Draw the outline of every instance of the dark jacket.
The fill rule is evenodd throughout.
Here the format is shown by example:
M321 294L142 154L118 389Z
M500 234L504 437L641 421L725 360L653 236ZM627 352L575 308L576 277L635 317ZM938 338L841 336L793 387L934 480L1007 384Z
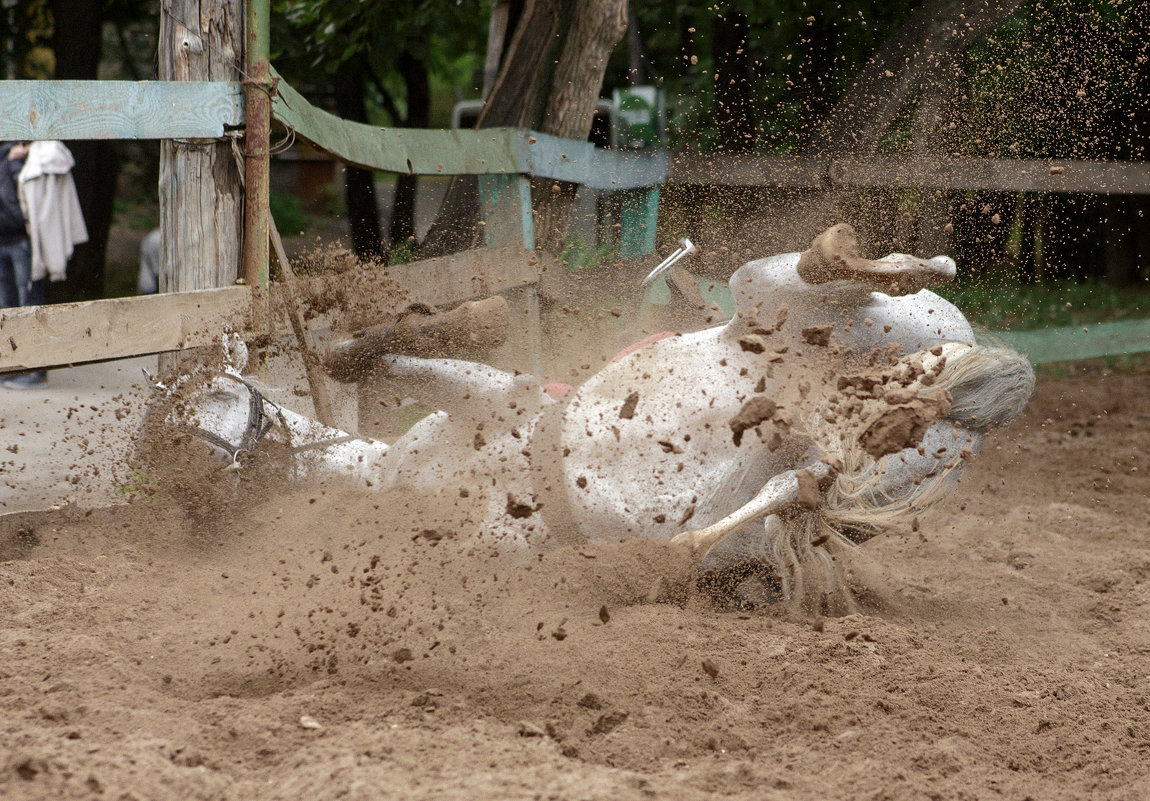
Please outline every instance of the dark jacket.
M8 153L15 143L7 142L0 145L0 244L7 245L13 244L27 237L25 221L19 204L18 187L18 176L23 164L23 160L8 160Z

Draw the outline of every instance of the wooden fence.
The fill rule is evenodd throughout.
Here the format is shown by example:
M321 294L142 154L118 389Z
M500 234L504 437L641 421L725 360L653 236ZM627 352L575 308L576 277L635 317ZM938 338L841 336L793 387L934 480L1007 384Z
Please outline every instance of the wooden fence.
M345 121L313 106L272 70L265 85L272 87L270 118L347 162L370 169L421 175L480 175L481 205L488 245L499 247L499 258L475 251L406 268L404 282L414 299L441 305L474 297L481 292L526 291L523 313L538 320L531 287L538 279L530 198L531 177L572 182L596 189L637 191L649 207L657 208L659 186L666 183L813 188L836 186L902 186L929 189L1150 194L1150 164L984 159L917 160L892 157L823 160L782 156L717 156L689 153L607 151L585 143L517 129L447 130L389 129ZM242 332L268 325L258 312L267 305L267 217L267 172L255 193L250 179L245 231L248 285L160 295L0 310L0 373L157 353L212 344L225 323ZM237 82L0 81L0 140L73 139L217 139L244 126L253 111L244 109L245 88ZM1150 350L1150 322L1127 325L1120 336L1061 333L1054 337L1068 346L1052 350L1022 337L1037 360ZM639 233L636 253L651 252L655 234L653 222ZM261 8L266 26L267 0L253 0ZM265 142L268 122L260 114Z

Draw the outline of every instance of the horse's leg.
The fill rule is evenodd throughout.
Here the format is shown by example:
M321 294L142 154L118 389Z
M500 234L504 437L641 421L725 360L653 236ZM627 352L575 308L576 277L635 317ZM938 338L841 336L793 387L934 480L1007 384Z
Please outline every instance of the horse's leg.
M535 376L505 372L481 363L450 359L428 359L397 355L385 355L378 358L378 374L402 383L403 392L455 418L480 423L494 421L512 427L517 420L528 421L549 401Z
M673 543L687 544L702 560L708 552L729 535L752 521L779 513L795 505L813 509L819 502L819 484L827 481L831 475L831 469L824 463L819 462L803 469L786 471L771 478L759 493L740 508L718 521L704 528L680 533L672 539Z
M955 263L951 258L941 256L926 260L903 254L892 254L880 260L865 259L858 254L857 236L853 228L845 223L831 227L818 236L800 258L796 268L799 276L808 284L818 285L841 280L859 282L890 295L903 295L912 294L922 289L948 282L955 277Z

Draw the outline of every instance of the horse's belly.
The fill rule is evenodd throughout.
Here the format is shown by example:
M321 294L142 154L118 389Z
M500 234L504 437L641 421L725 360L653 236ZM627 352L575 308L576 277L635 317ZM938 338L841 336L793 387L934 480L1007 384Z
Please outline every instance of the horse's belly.
M738 347L720 340L714 330L656 342L598 374L581 387L564 414L563 439L567 488L584 534L595 539L628 536L669 538L681 531L705 525L743 504L748 484L760 483L789 465L784 463L793 456L786 447L773 452L751 431L736 446L730 422L756 390L765 370ZM775 396L781 388L773 385L765 391Z
M712 408L679 409L679 417L664 421L654 416L611 422L598 420L598 414L566 421L564 442L566 487L583 533L593 539L635 536L668 539L681 531L705 525L743 504L770 476L790 466L791 450L785 447L773 452L752 432L736 448L727 421L731 414L727 409L716 415Z
M467 512L457 515L468 531L459 533L499 547L519 547L547 535L544 518L538 514L539 500L534 486L528 446L532 425L520 427L517 437L507 431L481 430L459 424L444 412L437 412L420 422L394 444L389 452L390 486L418 490L418 502L438 504L437 513L446 513L454 507Z

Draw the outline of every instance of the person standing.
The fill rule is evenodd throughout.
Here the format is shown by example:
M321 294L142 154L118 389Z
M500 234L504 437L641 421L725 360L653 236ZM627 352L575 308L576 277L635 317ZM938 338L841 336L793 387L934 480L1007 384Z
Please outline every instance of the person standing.
M61 141L47 140L13 146L5 155L2 194L7 205L14 163L22 159L22 165L15 170L15 188L18 201L14 216L20 217L22 228L22 248L12 263L10 284L0 266L0 306L36 306L45 302L47 280L60 281L65 280L67 263L76 245L87 241L88 237L71 172L75 162L71 153ZM44 370L18 376L0 378L0 387L16 389L44 384L47 377Z
M31 277L31 247L25 218L20 205L18 176L22 169L29 149L28 142L7 142L0 145L0 307L13 307L44 303L44 281L34 282ZM47 374L35 373L18 376L0 377L0 386L8 387L33 386L44 382Z

